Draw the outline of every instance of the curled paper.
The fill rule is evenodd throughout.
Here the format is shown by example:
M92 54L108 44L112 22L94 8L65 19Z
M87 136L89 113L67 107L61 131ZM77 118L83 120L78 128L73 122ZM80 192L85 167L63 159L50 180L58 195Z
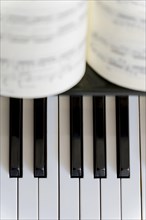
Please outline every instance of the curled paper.
M0 61L1 73L0 95L12 97L27 98L37 98L60 93L69 89L75 85L83 77L85 70L86 49L87 2L85 1L31 1L1 1L1 30L0 34L1 44L1 54Z
M145 28L146 22L145 17L146 1L118 1L114 0L108 1L100 1L91 1L91 8L89 29L88 54L87 60L90 66L99 74L106 79L118 85L129 88L142 91L146 91L146 43Z

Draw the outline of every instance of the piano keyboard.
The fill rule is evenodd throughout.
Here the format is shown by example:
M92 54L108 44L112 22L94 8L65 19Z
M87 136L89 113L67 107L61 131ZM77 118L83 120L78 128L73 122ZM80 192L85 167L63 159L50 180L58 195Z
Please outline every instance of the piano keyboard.
M145 187L146 183L146 97L131 96L128 98L129 108L124 99L119 100L113 96L102 97L98 99L87 96L73 100L67 96L56 96L50 97L34 104L37 110L33 113L33 100L25 100L17 102L17 111L13 110L13 105L8 98L0 97L0 119L1 123L0 132L0 206L0 219L21 220L111 220L146 220L146 191ZM9 102L11 110L9 116ZM43 131L47 130L46 137ZM12 127L9 130L9 123Z

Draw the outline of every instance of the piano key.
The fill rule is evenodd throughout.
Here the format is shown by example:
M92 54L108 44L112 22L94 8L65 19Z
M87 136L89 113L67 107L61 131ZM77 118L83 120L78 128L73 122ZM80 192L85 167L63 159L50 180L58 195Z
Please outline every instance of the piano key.
M129 110L128 101L128 97L116 97L116 128L117 146L117 177L120 178L129 178L130 176L130 171L129 154L129 117L128 112L129 114L128 108Z
M122 211L122 219L125 220L137 219L141 219L141 202L140 181L140 157L139 150L140 152L139 145L139 116L138 101L138 97L136 96L132 96L130 97L129 98L129 128L130 148L130 178L128 179L121 179L121 187Z
M141 190L142 196L142 219L146 219L146 97L144 96L139 98L140 100L140 140L141 150L140 148L141 156L141 184L142 188Z
M93 99L93 136L94 154L94 178L105 178L106 176L106 139L105 114L105 97L103 96L94 96Z
M70 219L75 220L79 219L79 179L77 178L70 178L70 136L69 109L69 97L64 96L61 97L59 97L59 149L59 162L60 166L59 175L60 182L59 183L59 205L60 203L59 212L59 219L62 220L68 220Z
M23 111L22 113L23 107L23 100L21 99L10 98L10 133L9 137L10 135L9 141L10 139L9 146L10 144L9 157L9 171L10 177L22 177L22 134L23 118L22 120Z
M4 97L0 97L0 146L0 190L0 217L2 220L11 219L16 220L18 216L17 215L17 178L9 178L9 98Z
M107 161L107 178L105 179L101 179L101 219L104 220L120 220L121 218L121 205L120 200L121 202L120 191L120 179L117 179L116 170L117 170L116 163L116 130L115 109L115 99L116 98L108 96L110 97L106 97L106 141Z
M82 116L83 118L82 111L83 113L82 106L82 97L80 96L75 97L71 96L70 99L70 145L71 151L70 149L71 173L71 177L82 178L83 176L83 121Z
M47 220L58 219L58 98L59 97L56 96L52 97L48 97L47 100L47 171L48 173L47 178L40 178L39 181L39 219Z
M41 98L39 99L35 99L34 102L34 177L37 177L42 178L47 176L47 133L47 122L47 99L45 98Z
M83 97L83 122L84 120L83 133L84 153L84 178L80 179L81 183L80 189L81 191L80 195L81 199L81 220L87 220L92 219L92 220L96 219L96 220L100 219L100 183L99 179L94 179L93 172L93 114L92 101L92 97Z
M33 100L25 99L23 101L23 178L19 179L19 202L18 206L19 208L18 212L19 216L19 220L31 220L29 219L37 220L38 218L38 178L34 178L33 173L33 122Z

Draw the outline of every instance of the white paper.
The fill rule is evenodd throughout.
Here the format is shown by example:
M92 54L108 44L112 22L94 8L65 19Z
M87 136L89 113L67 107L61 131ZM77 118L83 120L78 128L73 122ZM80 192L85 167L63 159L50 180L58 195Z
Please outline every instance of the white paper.
M99 74L103 77L112 82L119 85L133 89L144 91L146 91L146 65L145 30L146 21L145 18L145 1L132 1L113 0L107 1L102 0L100 1L92 1L91 5L90 16L90 24L89 39L87 59L90 66Z
M87 2L82 0L76 1L30 1L15 0L11 1L1 1L1 31L0 35L1 39L1 54L0 61L1 73L0 95L13 97L36 98L61 93L75 85L82 77L85 71L86 36L87 14Z

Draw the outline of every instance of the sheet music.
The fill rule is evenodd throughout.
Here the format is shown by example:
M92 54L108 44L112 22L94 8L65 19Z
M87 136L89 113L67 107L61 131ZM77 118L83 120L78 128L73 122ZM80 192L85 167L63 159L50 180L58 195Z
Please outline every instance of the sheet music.
M113 0L109 1L92 1L90 20L90 29L88 51L88 61L91 66L102 76L107 79L119 85L133 89L141 90L146 92L146 69L145 62L146 58L145 49L145 26L146 22L145 17L145 1L122 1Z
M21 1L1 1L1 31L0 35L1 39L1 56L0 60L1 72L1 87L0 94L6 96L31 98L47 96L48 95L57 94L66 90L72 87L80 80L84 73L85 67L86 26L87 22L87 4L84 0L74 1L27 1L19 0Z

